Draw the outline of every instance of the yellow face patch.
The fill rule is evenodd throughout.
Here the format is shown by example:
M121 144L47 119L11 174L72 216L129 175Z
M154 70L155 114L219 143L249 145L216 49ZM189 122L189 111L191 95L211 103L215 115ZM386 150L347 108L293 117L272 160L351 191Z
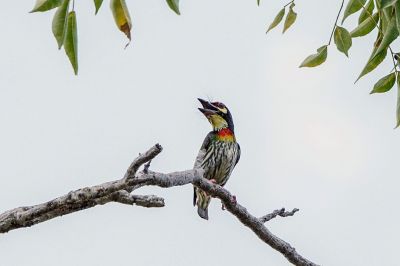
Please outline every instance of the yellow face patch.
M209 121L212 125L215 130L217 130L228 127L228 123L227 122L224 118L217 114L213 114L207 117Z

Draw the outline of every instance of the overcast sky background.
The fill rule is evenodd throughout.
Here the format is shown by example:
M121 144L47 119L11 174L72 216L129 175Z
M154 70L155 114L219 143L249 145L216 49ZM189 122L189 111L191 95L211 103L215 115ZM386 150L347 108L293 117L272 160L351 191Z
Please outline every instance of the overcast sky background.
M266 26L285 3L281 1L264 1L258 9L255 1L221 0L181 1L181 16L176 16L162 0L128 1L133 23L133 41L125 51L126 37L116 29L106 1L96 17L92 1L76 1L79 42L79 75L75 77L63 50L59 51L51 31L52 12L28 14L35 1L7 1L0 10L2 35L0 69L0 212L19 206L41 203L75 189L120 178L134 157L159 141L165 149L152 163L152 170L166 172L189 169L210 126L198 110L197 97L223 101L233 113L237 138L242 148L242 157L226 186L250 212L259 216L281 207L301 209L294 217L276 219L267 225L273 233L292 244L302 255L321 265L397 265L400 215L397 210L399 199L399 130L393 130L395 122L396 89L384 95L368 95L375 81L389 72L392 67L389 59L375 72L353 85L370 53L375 33L362 40L354 40L349 60L333 46L329 47L327 63L316 69L299 69L298 65L308 55L327 42L339 5L339 1L297 1L296 10L299 14L296 24L282 37L281 27L265 35ZM220 209L220 201L212 200L209 222L200 219L192 205L192 188L188 186L170 189L146 188L136 192L165 196L166 208L155 209L109 204L51 220L27 229L20 229L0 236L1 265L60 265L233 265L290 265L284 257L262 242L229 213ZM351 30L356 20L354 16L344 25Z

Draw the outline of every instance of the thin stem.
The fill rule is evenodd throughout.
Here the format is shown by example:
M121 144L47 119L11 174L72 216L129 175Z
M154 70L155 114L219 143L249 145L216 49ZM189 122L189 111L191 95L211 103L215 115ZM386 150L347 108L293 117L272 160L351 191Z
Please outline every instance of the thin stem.
M334 32L337 26L337 22L338 20L344 5L344 0L342 0L342 2L338 13L336 18L335 23L332 30L329 40L328 45L332 44L331 43Z
M76 0L73 0L72 3L72 11L74 11L75 1Z
M294 2L294 0L293 0L289 2L283 6L283 8L287 8L286 7Z

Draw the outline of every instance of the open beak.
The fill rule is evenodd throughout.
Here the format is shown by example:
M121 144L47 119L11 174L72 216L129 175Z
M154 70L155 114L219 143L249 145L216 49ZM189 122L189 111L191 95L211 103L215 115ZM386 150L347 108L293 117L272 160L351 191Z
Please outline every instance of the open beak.
M218 109L213 105L209 102L202 99L198 98L199 101L203 107L204 108L197 108L207 117L208 117L212 115L217 113Z

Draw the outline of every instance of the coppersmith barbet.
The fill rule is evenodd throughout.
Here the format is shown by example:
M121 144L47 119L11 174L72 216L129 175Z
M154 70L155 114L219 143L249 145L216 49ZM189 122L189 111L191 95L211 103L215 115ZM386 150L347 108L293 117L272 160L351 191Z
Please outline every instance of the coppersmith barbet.
M200 99L198 99L202 105L203 108L198 108L206 117L212 126L213 130L209 132L204 140L194 165L194 169L201 168L204 170L204 177L214 183L219 185L224 186L228 180L232 172L240 157L240 147L236 140L234 133L234 126L231 113L227 107L222 102L211 102ZM198 207L198 213L201 218L208 220L208 208L211 198L207 193L200 189L195 187L194 192L193 205Z

